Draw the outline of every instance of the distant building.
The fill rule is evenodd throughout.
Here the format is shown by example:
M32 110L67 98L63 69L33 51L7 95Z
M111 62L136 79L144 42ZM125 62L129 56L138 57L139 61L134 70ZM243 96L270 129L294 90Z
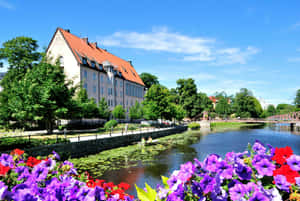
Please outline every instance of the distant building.
M208 98L212 101L213 105L214 110L215 109L217 102L218 104L219 99L214 96L209 96ZM227 101L229 105L231 102L231 101L228 97L228 101Z
M127 61L120 58L99 47L96 42L89 42L88 38L80 38L70 33L70 30L65 30L58 27L47 49L47 55L54 60L59 59L62 67L68 79L73 80L74 84L81 84L87 91L89 98L94 98L98 103L101 98L105 98L111 111L116 105L122 105L128 113L130 107L134 105L136 101L141 102L144 98L144 91L145 87L143 82L134 68L131 61Z

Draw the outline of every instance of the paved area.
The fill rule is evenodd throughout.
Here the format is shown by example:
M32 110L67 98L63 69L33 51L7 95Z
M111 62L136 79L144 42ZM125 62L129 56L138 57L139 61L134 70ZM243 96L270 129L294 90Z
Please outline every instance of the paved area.
M136 135L144 133L153 132L157 131L168 130L173 128L175 127L170 127L166 128L158 128L152 129L154 128L149 129L133 131L129 131L126 133L118 133L108 134L104 134L85 136L81 136L79 135L76 137L69 138L70 142L75 142L86 141L99 139L108 138L110 138L125 135Z

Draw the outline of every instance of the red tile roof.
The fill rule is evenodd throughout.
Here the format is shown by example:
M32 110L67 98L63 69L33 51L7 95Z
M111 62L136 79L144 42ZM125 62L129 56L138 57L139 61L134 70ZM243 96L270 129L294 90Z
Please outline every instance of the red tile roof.
M105 50L98 47L97 47L95 43L88 43L87 40L78 37L70 33L70 32L60 28L58 28L58 31L60 31L71 49L73 52L78 62L82 64L82 61L80 57L85 57L92 61L94 61L100 64L101 64L105 61L109 61L118 71L122 73L122 75L125 79L139 84L144 86L143 82L134 68L129 62L118 57L110 53Z
M218 102L217 101L216 97L214 96L209 96L209 99L214 103Z

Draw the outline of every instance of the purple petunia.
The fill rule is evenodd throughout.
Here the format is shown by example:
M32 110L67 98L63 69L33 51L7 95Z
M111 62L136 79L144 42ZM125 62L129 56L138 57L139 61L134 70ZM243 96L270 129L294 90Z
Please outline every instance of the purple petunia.
M236 184L231 188L229 190L230 198L234 201L241 200L245 194L246 190L244 185L242 184Z
M287 163L290 167L291 169L296 171L300 171L300 156L296 155L294 155L290 156L287 160Z
M235 171L239 178L239 179L244 180L250 180L251 178L252 171L251 168L243 164L240 163L239 162L235 168Z
M282 175L276 175L274 178L275 183L278 188L279 189L284 191L289 192L289 188L291 184L287 182L286 177Z
M33 170L32 171L32 175L36 181L41 181L46 179L48 174L48 169L44 167L43 168L43 164L38 164L40 165L35 166Z
M263 193L259 192L254 192L254 193L249 199L249 201L269 201L269 198L264 195Z
M266 149L260 141L256 140L256 141L252 147L252 148L256 153L260 154L264 154L266 151Z
M229 165L226 161L222 160L224 161L219 162L217 166L217 172L221 178L230 179L232 178L233 173L233 169L232 165Z
M220 160L220 157L219 156L215 154L210 154L212 155L209 155L206 159L204 163L205 163L205 166L208 171L215 172L217 171L217 166Z
M265 158L263 159L258 162L253 164L253 165L256 169L259 175L264 176L272 176L275 169L276 168L274 164L267 159Z

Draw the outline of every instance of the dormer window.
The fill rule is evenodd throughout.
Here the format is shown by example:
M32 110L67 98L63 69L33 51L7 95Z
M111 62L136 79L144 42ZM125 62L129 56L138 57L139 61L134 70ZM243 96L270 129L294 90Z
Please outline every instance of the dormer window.
M91 65L94 69L96 66L96 65L94 61L91 61Z
M87 58L82 57L84 58L82 58L82 63L85 65L87 65Z

